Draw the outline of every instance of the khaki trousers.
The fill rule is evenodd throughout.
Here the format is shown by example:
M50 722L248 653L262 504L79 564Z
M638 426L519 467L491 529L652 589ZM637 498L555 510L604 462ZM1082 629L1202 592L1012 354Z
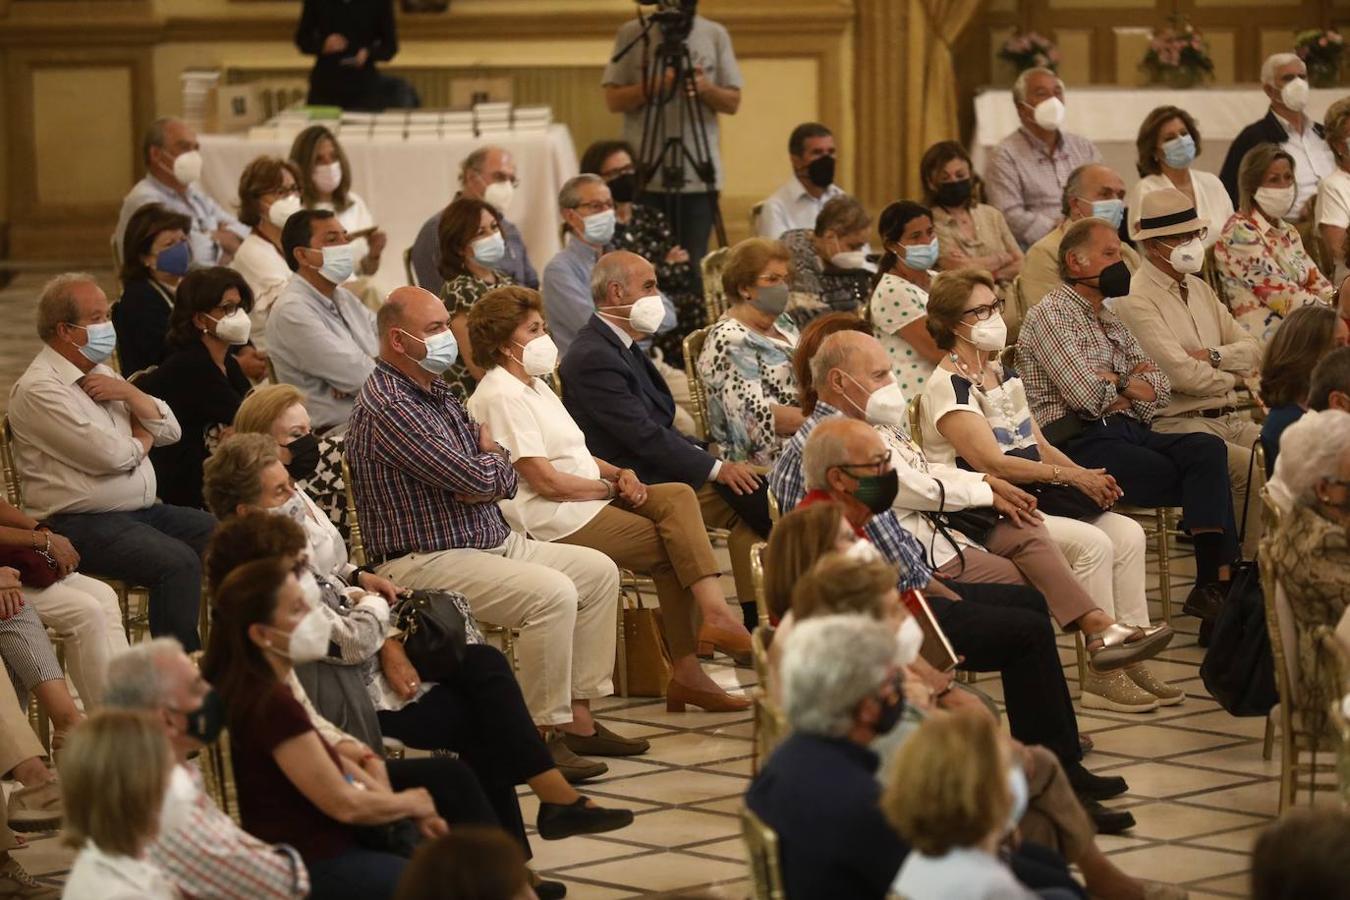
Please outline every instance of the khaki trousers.
M728 548L738 603L758 603L755 593L751 564L751 551L754 545L764 539L752 528L746 524L711 483L704 483L697 492L704 525L711 528L721 528L729 531Z
M404 587L462 592L479 619L486 623L520 630L515 646L523 697L537 725L560 725L572 721L571 701L612 695L617 632L618 572L613 562L603 554L585 547L536 542L513 531L502 546L491 550L459 549L410 554L378 566L378 573Z
M712 553L696 496L688 485L681 483L665 483L649 486L647 500L641 507L631 508L611 503L581 528L555 542L592 548L606 554L619 566L651 577L655 583L666 637L672 657L678 659L695 652L694 614L696 605L689 588L705 577L720 575L720 570Z
M20 704L13 683L4 673L0 671L0 778L26 760L43 756L45 751L31 728L26 711Z
M1253 448L1260 436L1260 428L1244 413L1238 412L1215 418L1174 416L1156 418L1152 423L1153 430L1164 433L1205 433L1214 435L1224 440L1227 446L1229 475L1232 489L1235 523L1238 528L1242 528L1244 504L1247 509L1247 527L1242 549L1244 559L1254 560L1263 530L1260 491L1265 482L1265 475L1260 465L1251 466L1253 485L1247 485L1248 470Z

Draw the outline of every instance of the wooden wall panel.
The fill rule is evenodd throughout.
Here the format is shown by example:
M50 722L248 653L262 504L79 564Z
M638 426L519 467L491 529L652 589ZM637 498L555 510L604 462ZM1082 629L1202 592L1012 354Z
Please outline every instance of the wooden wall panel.
M133 73L129 66L113 65L100 67L45 67L34 70L32 80L35 144L44 150L37 156L35 173L36 201L41 207L118 204L127 189L126 173L135 169L132 149L136 142L132 131L134 118Z

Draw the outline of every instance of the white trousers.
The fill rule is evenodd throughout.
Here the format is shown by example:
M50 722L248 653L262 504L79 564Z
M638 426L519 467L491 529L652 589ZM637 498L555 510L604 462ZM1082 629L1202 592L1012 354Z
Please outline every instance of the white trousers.
M572 721L572 699L590 699L612 695L617 631L618 571L613 561L598 551L583 547L533 541L513 531L503 546L491 550L459 549L411 554L379 566L379 574L406 588L452 590L463 594L481 622L520 630L515 647L522 693L536 725L560 725Z
M57 633L62 638L69 674L87 712L98 706L104 693L109 658L128 647L116 592L107 584L85 575L75 573L44 589L23 588L24 600L33 606L43 624Z
M1066 558L1075 576L1094 600L1120 623L1145 626L1150 623L1145 590L1145 534L1139 523L1126 516L1107 512L1090 521L1045 515L1045 527Z

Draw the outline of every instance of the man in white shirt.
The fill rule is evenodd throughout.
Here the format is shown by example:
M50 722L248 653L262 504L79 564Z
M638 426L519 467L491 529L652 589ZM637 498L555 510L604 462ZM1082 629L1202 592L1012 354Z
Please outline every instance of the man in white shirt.
M200 647L197 627L201 588L201 557L216 521L206 511L156 503L156 476L148 455L152 447L172 444L181 438L178 422L167 404L142 392L105 365L117 341L106 296L89 274L64 274L45 285L38 307L38 333L45 345L11 390L8 411L16 465L22 481L25 511L72 541L87 574L117 579L149 590L149 624L152 635L173 635L189 650Z
M124 199L113 237L114 245L121 249L125 228L133 213L149 203L158 202L173 211L188 216L192 223L189 239L194 266L226 265L251 230L195 184L201 176L202 160L197 135L187 124L176 118L164 117L153 122L143 140L143 159L147 172Z
M345 229L331 210L301 210L289 218L282 234L283 255L294 274L278 298L266 325L267 346L279 381L297 386L306 396L305 404L315 431L344 430L356 396L374 367L374 359L378 351L374 313L343 285L355 267L355 256Z
M845 192L834 182L837 154L835 138L827 126L813 121L796 126L789 137L788 149L793 177L762 203L756 231L761 236L777 240L787 230L814 228L819 213L826 203Z

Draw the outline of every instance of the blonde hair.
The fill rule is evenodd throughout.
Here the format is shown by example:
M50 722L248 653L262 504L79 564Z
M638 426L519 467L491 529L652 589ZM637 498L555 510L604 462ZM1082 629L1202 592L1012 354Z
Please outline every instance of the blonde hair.
M65 842L78 848L89 841L107 854L135 857L157 831L160 808L174 762L162 725L152 715L137 711L106 709L98 711L73 730L58 763L65 819Z
M287 384L274 384L260 387L253 390L247 395L237 410L233 424L236 433L253 433L270 434L273 423L288 409L295 404L304 404L304 395L297 387Z
M808 572L798 580L792 592L792 609L795 619L799 622L814 616L837 614L863 614L879 620L886 618L887 609L883 598L896 587L898 574L895 566L881 561L860 562L839 552L830 552L820 558Z
M902 776L892 780L882 799L883 812L902 837L917 851L929 856L940 856L952 849L974 846L1007 821L1013 804L998 737L991 719L981 713L962 712L926 719L917 731L903 744L893 765Z

